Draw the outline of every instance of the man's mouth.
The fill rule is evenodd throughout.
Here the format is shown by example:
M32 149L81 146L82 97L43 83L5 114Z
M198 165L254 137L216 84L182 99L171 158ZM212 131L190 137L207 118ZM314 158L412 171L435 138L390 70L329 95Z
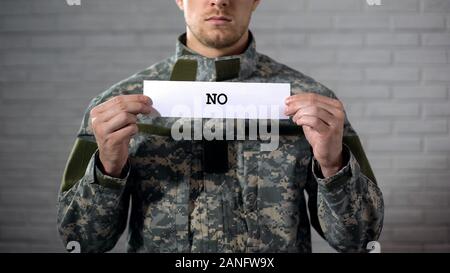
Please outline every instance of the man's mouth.
M208 18L207 17L206 21L211 23L215 25L223 25L228 23L232 21L233 20L229 17L223 16L212 16Z

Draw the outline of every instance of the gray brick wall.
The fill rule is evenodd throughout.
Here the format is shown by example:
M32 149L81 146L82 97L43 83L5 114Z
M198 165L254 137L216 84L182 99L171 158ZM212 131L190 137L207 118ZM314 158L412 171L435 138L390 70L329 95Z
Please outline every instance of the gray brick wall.
M350 119L360 135L385 196L386 210L385 225L381 240L382 250L388 252L450 251L450 100L450 0L382 0L383 7L369 7L364 0L265 0L255 14L252 26L259 50L315 78L333 89L344 102ZM56 232L55 215L56 196L64 166L85 108L91 98L114 83L173 53L175 37L184 30L182 15L172 0L82 0L82 7L68 7L63 0L0 0L0 252L64 251ZM313 239L315 252L327 252L332 250L315 234ZM124 238L114 251L124 251Z

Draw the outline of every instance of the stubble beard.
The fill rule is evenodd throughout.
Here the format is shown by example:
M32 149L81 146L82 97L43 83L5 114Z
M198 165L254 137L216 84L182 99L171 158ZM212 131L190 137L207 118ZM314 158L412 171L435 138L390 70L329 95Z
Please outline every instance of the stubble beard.
M230 30L224 30L224 32L215 34L209 33L205 30L194 27L188 24L188 28L196 39L205 46L216 49L223 49L228 48L232 46L238 42L246 32L246 28L242 27L236 31Z

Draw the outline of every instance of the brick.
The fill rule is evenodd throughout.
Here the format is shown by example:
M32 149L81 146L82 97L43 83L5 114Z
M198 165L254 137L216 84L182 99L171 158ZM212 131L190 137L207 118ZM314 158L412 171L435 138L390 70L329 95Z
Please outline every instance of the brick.
M172 16L165 14L158 14L153 16L149 16L146 14L136 14L118 13L113 16L106 14L95 16L85 13L81 14L62 14L58 15L56 21L57 25L55 26L56 30L75 31L129 31L164 31L168 30L181 32L184 28L184 18L177 13Z
M132 47L136 45L136 36L127 34L115 35L102 34L100 35L86 36L85 39L85 45L88 47Z
M7 226L28 225L50 225L55 223L55 213L48 211L34 210L29 208L23 209L13 209L15 208L7 209L0 209L0 226L3 227Z
M64 249L61 242L55 242L51 244L48 242L41 243L31 242L9 242L5 243L0 243L0 251L3 253L68 253ZM56 238L58 236L52 236Z
M389 202L390 206L415 207L420 208L418 207L429 208L437 208L444 207L448 205L448 200L449 194L445 192L427 192L423 190L422 191L412 192L414 191L404 192L400 193L400 192L393 193L390 197Z
M396 224L415 224L423 222L424 216L424 214L422 210L414 209L399 209L395 208L395 209L386 210L385 213L385 223Z
M448 33L424 33L426 34L422 34L422 44L426 46L446 46L450 45L450 34Z
M8 54L3 54L1 59L3 65L50 65L55 64L55 60L56 60L58 55L54 53L42 52L25 52L19 51L21 52L8 52Z
M25 83L16 83L12 84L0 84L0 97L6 100L44 100L53 99L58 94L58 90L54 89L51 85L37 85Z
M47 67L40 69L33 70L33 73L30 74L29 81L32 82L53 82L60 83L65 82L74 83L82 81L82 72L83 72L80 68L73 65L67 66L69 65L54 65L56 66Z
M312 46L331 47L342 46L346 47L351 46L361 46L363 43L363 34L335 33L313 33L309 35L309 44Z
M377 120L355 120L351 122L353 126L358 133L363 134L367 134L371 135L378 134L389 134L391 131L391 122L382 120L383 121Z
M2 227L2 231L0 234L0 241L5 242L32 242L47 243L53 240L57 233L56 229L43 228L25 227L18 227L10 228Z
M423 8L425 12L450 12L450 2L447 0L425 0L427 1L423 1Z
M437 225L438 224L450 224L450 208L448 208L442 207L444 208L432 209L433 210L427 209L424 213L425 219L424 223L429 224Z
M58 35L52 34L54 35L45 35L33 36L31 39L31 46L35 48L74 48L81 47L83 42L83 40L81 36L73 35Z
M23 69L12 67L11 68L6 66L0 66L0 82L6 83L11 82L22 82L28 80L29 75L28 71Z
M341 11L348 12L357 11L361 10L361 1L355 0L341 0L337 3L336 1L332 0L316 0L312 1L309 1L309 5L308 6L309 10L314 11L328 11L337 12Z
M44 192L40 191L28 192L10 192L2 191L0 194L0 202L2 205L4 207L29 208L33 206L36 208L41 208L51 206L54 204L54 198L49 197L56 197L56 192Z
M447 54L445 50L434 50L403 50L394 52L394 63L411 63L415 64L434 63L447 63Z
M20 150L24 148L28 148L29 146L29 141L24 139L15 138L15 139L3 137L1 137L0 140L0 147L2 147L1 153L8 152L14 152Z
M427 174L426 183L427 188L432 189L445 191L448 190L448 179L449 175L448 172L444 172L440 173L436 172L431 172Z
M337 57L338 63L349 64L387 64L391 62L390 52L386 50L365 50L361 51L349 50L343 50L339 51Z
M427 67L423 69L423 77L425 81L435 82L437 81L450 82L450 67L446 66L442 67Z
M413 117L419 115L419 104L407 103L372 103L368 105L366 110L369 117L389 117L387 116L396 117Z
M420 253L424 251L424 248L422 243L414 243L394 242L393 244L391 237L385 240L387 241L385 242L381 242L382 253Z
M300 12L304 11L306 8L306 4L307 0L300 0L296 1L286 0L279 0L277 1L261 1L261 2L255 15L256 16L260 13L275 13L286 12L286 10ZM147 1L145 0L140 0L143 1Z
M410 137L394 138L396 137L387 137L385 138L373 138L369 140L366 146L369 151L386 152L414 152L421 151L422 149L420 138Z
M398 169L426 170L446 170L448 167L447 160L447 156L432 156L422 155L418 157L404 156L395 157L394 162L394 167Z
M366 41L367 45L372 46L415 46L419 44L419 34L411 33L369 33L366 37Z
M392 160L390 157L384 156L370 156L369 159L370 164L376 174L378 170L379 171L389 169L393 168L392 167Z
M425 140L425 147L426 151L431 152L449 152L450 150L450 136L445 136L447 137L427 137Z
M394 124L395 131L401 133L423 133L427 134L438 133L448 133L448 125L447 120L415 120L413 121L395 121Z
M419 11L420 7L420 3L419 0L397 0L393 1L383 0L381 1L382 5L380 6L374 6L364 5L365 7L365 11L370 13L368 14L375 13L385 14L391 12L406 13Z
M375 174L379 183L382 188L384 193L386 193L386 189L392 189L393 192L406 191L420 191L424 190L427 185L427 174L423 173L416 173L412 174L411 172L403 170L395 170L395 173L388 173L384 172L376 173ZM386 202L390 202L390 198L385 197ZM373 157L369 157L370 160ZM391 159L393 157L388 157Z
M281 60L288 60L293 63L312 64L326 64L333 63L335 59L335 53L331 50L304 49L306 50L283 50L277 57Z
M0 122L3 129L3 134L7 136L15 136L19 135L32 137L33 136L47 136L50 134L61 136L62 134L66 139L70 139L70 136L75 136L81 121L71 122L62 122L64 121L55 122L41 119L37 121L35 120L25 120L19 121L17 120ZM35 126L38 122L39 126ZM80 114L80 121L81 119L81 112ZM66 137L69 136L69 138Z
M436 30L445 28L445 17L436 15L427 15L429 16L423 15L418 16L416 15L401 15L393 17L394 28L401 30L405 29L414 30L430 30L434 29Z
M339 81L346 82L361 81L362 79L362 71L359 69L348 68L336 67L326 67L322 68L317 68L311 69L311 73L314 78L322 80Z
M297 14L286 14L278 16L276 15L268 14L263 16L255 16L252 20L252 24L256 30L262 29L269 30L281 30L285 31L286 29L303 30L315 30L332 29L332 16L324 15L313 15L307 14L300 16Z
M31 146L29 150L30 154L35 152L40 153L65 152L68 148L72 146L73 142L73 140L69 138L70 139L61 139L61 138L57 136L53 136L51 137L47 137L43 139L39 138L36 137L31 140Z
M373 16L369 15L365 16L359 16L349 15L347 16L336 16L335 27L338 29L362 29L366 30L379 29L385 29L389 28L390 22L388 16Z
M438 244L425 244L424 247L424 253L449 253L450 251L450 244L445 243L442 243Z
M63 54L59 56L59 63L61 64L73 66L81 66L85 69L88 65L95 69L102 69L113 66L122 66L129 64L145 64L144 68L135 66L134 70L142 69L151 65L158 60L165 58L174 53L174 47L169 47L164 50L158 51L154 54L153 51L130 48L126 50L122 48L87 48L81 51L76 51L69 54Z
M176 32L171 32L167 33L159 33L157 34L153 33L149 34L145 33L137 35L138 39L138 45L141 47L166 48L169 45L173 45L173 49L175 49L176 38L178 33ZM260 45L259 41L266 42L271 39L264 39L261 34L256 35L257 39L258 46ZM282 36L283 33L277 33L274 35L281 34L277 36L277 38L273 38L273 42L277 42L278 38ZM158 39L155 39L155 35L157 35ZM271 34L266 34L266 37L270 35ZM293 39L297 38L297 34ZM284 39L288 40L287 38ZM286 36L288 35L283 35Z
M386 99L390 97L390 91L388 86L378 85L344 85L338 87L335 92L339 98L344 99Z
M31 11L31 6L29 2L28 1L8 0L3 0L1 1L0 2L0 14L3 15L10 15L29 14Z
M446 117L450 116L450 103L431 103L427 104L424 104L424 115L428 117L442 116Z
M345 109L347 114L351 120L353 120L362 116L363 116L366 110L366 105L365 105L361 103L353 103L345 106Z
M293 31L288 33L282 32L269 32L261 31L254 34L258 49L265 48L271 51L286 49L288 47L293 46L297 46L306 44L306 34L297 31ZM163 47L167 47L167 45L174 44L174 37L177 37L173 34L166 38L165 35L161 35L162 39L155 39L153 34L145 38L149 44L157 44ZM264 50L261 51L264 52Z
M41 175L33 173L24 173L22 170L21 172L9 173L10 174L3 173L0 177L2 184L2 190L11 191L15 192L24 190L24 188L30 191L35 191L35 190L47 192L54 192L55 186L59 186L59 182L61 181L62 175L61 173L56 174L49 174ZM62 171L62 167L63 168L69 154L70 150L68 152L57 156L59 157L64 157L59 164L55 165L54 168ZM26 211L32 209L30 208L24 208L21 210ZM5 208L3 209L7 210L10 208ZM42 211L43 214L47 211ZM18 210L16 207L14 210Z
M447 88L444 86L425 86L421 87L413 86L401 86L393 88L393 97L401 99L447 99Z
M419 81L419 71L417 68L395 67L390 66L385 68L367 68L365 74L367 80L374 81L392 82L403 81Z
M1 18L0 30L9 32L28 31L52 31L57 30L57 21L55 16L30 16L26 15L14 16L8 15Z
M0 49L18 49L25 48L29 46L29 37L22 35L12 35L4 34L6 35L2 35L2 39L0 45Z
M446 227L428 227L424 226L420 227L414 226L407 226L401 227L394 228L393 233L393 241L411 242L436 243L444 241L447 241L448 238L447 229Z

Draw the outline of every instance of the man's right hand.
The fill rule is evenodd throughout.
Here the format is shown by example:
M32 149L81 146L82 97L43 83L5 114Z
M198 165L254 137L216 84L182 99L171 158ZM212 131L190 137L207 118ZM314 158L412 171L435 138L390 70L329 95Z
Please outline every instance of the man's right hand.
M103 167L105 174L114 177L119 177L128 159L128 148L131 138L138 132L137 121L137 114L148 114L153 110L152 105L152 101L148 96L140 95L125 95L117 96L95 107L90 111L90 115L92 127L99 150L99 158Z

